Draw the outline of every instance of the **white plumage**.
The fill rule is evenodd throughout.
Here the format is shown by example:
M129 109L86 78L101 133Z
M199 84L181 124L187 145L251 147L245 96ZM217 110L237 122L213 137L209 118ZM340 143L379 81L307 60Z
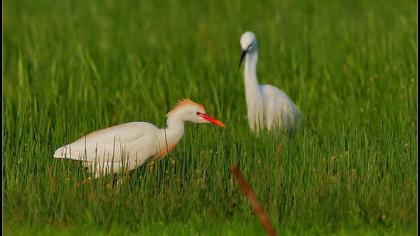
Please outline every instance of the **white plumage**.
M256 70L258 61L258 49L257 40L255 34L251 32L245 32L241 37L240 42L242 50L240 65L245 58L244 74L245 90L248 118L249 125L252 131L258 133L261 129L265 128L269 130L276 128L287 130L290 129L295 128L299 121L300 117L300 113L297 107L287 95L283 91L272 85L258 85Z
M203 123L210 122L224 128L224 124L206 114L204 107L190 100L186 99L178 103L176 107L167 114L167 128L160 129L152 124L144 122L133 122L115 126L97 131L91 133L79 139L56 150L53 156L56 158L65 158L82 161L85 167L88 167L94 174L96 178L108 173L115 173L125 169L129 171L142 165L150 158L155 159L159 159L166 155L181 139L184 133L184 121L190 121L196 123Z

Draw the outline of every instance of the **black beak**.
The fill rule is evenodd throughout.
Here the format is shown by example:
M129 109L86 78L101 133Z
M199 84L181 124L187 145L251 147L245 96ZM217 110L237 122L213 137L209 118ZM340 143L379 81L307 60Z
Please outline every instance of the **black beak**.
M245 56L248 51L249 50L243 50L241 54L239 65L239 67L240 67Z

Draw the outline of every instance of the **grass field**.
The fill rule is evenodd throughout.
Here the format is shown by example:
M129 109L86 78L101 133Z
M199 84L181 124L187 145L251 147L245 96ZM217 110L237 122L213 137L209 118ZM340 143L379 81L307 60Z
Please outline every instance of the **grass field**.
M166 0L130 1L94 0L90 1L4 0L3 5L3 143L3 232L7 235L106 235L265 235L229 170L230 163L237 163L248 180L280 235L415 235L417 231L417 25L416 1L319 0L315 1L270 0L266 1L180 1ZM132 121L147 121L160 126L165 126L165 114L180 98L190 98L204 105L208 113L218 118L227 125L225 129L210 125L187 124L184 139L168 156L151 167L142 167L135 171L132 180L115 189L104 188L110 178L75 189L76 182L89 174L77 163L51 158L55 149L97 129ZM248 130L242 70L237 67L241 50L239 43L240 35L247 30L255 31L260 45L258 75L261 83L270 83L284 90L296 103L305 116L305 129L293 135L267 134L257 137Z

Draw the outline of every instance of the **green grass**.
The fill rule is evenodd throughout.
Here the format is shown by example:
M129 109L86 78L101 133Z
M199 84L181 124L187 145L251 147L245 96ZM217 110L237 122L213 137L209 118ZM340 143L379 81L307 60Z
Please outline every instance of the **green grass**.
M109 0L79 1L19 1L5 0L3 4L3 144L3 232L7 235L56 235L136 234L147 235L234 235L265 234L229 171L230 163L237 163L249 181L278 232L284 235L414 235L417 230L417 31L416 1L331 1L238 1L113 1ZM142 167L135 171L131 181L114 190L105 188L110 178L77 189L74 184L88 174L78 163L53 159L52 154L55 149L94 130L130 121L147 121L160 126L165 126L164 114L181 98L190 98L205 105L208 113L228 124L225 129L209 125L187 124L184 139L168 156L155 164L153 168ZM305 129L293 136L267 134L257 137L250 132L247 123L242 70L237 68L240 53L239 38L246 29L256 32L260 46L259 81L279 86L294 100L305 115ZM278 144L284 145L283 151L278 150Z

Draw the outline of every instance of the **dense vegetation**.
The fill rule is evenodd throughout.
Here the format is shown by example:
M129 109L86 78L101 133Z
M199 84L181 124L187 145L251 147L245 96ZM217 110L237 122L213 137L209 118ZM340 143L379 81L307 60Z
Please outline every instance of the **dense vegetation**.
M279 233L296 235L333 234L415 234L417 218L417 108L417 28L416 1L333 1L329 0L313 1L270 0L266 1L127 1L98 0L90 1L17 1L4 0L3 25L3 194L4 232L8 235L82 234L109 233L116 235L135 233L159 235L207 235L234 235L265 234L229 171L230 163L237 163L248 179ZM166 125L164 115L178 100L186 97L203 104L209 113L227 124L225 130L209 125L187 124L185 138L168 156L150 167L144 166L135 171L130 181L114 189L106 188L110 177L76 189L76 182L88 175L79 163L52 159L55 149L91 131L130 121L147 121L160 126ZM260 45L258 75L261 83L270 83L284 90L305 114L305 129L293 135L265 134L258 137L250 133L247 123L242 70L238 68L240 35L247 30L255 31Z

